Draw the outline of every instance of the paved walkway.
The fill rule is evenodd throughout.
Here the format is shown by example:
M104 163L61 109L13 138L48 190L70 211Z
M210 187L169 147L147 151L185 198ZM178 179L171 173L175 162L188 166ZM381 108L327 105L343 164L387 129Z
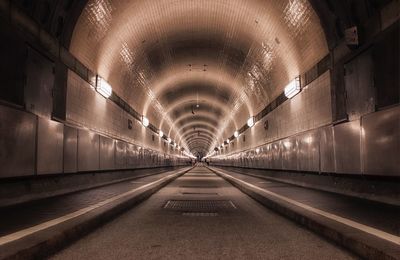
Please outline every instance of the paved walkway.
M330 243L326 240L262 206L204 167L196 167L155 194L151 198L88 235L52 257L52 259L279 259L352 259L354 256Z

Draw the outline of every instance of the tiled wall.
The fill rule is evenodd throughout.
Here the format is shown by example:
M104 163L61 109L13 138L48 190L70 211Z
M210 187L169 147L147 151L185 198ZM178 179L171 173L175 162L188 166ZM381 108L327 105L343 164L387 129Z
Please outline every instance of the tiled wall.
M400 106L399 106L366 115L357 120L336 125L325 126L261 145L247 150L226 155L216 156L210 159L212 165L231 166L268 169L302 171L323 172L343 174L360 174L382 176L400 176L400 165L397 160L400 153Z
M172 145L164 145L163 139L153 132L146 128L137 120L110 101L106 99L99 94L85 81L81 79L78 75L73 72L69 71L67 93L67 113L66 117L68 122L82 126L112 137L140 145L169 154L180 154L177 150L172 149ZM132 129L128 129L128 119L132 121ZM154 142L152 136L154 134Z
M222 150L222 154L228 154L257 146L293 135L328 124L332 122L330 75L329 70L303 89L298 95L282 104L262 119L256 125L245 132L237 139L233 141ZM243 136L245 136L245 142L244 140Z
M134 138L126 136L124 140L109 136L104 133L98 133L103 127L112 124L103 119L104 125L100 125L94 131L84 127L73 126L54 121L44 117L40 117L29 112L5 106L0 106L0 178L69 173L75 173L89 171L100 171L158 167L163 166L181 166L190 164L190 159L182 155L176 150L167 153L159 149L152 149L147 146L126 141ZM82 117L80 123L92 122L91 115L95 118L100 115L96 110L91 113L88 109L92 103L83 101L80 108L87 118ZM141 131L136 136L142 135L151 141L150 131L141 126ZM165 149L171 149L166 145L159 145ZM154 143L161 142L157 136Z
M400 153L400 106L364 115L355 120L332 126L330 75L328 71L310 84L299 94L292 99L288 100L228 145L217 155L210 159L212 164L220 165L268 169L323 172L346 174L359 174L387 176L400 176L400 165L397 161ZM268 126L264 123L268 120Z

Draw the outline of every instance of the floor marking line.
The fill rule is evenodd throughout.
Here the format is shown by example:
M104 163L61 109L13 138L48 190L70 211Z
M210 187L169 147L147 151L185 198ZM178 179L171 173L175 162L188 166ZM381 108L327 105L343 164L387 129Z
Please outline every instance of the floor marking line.
M105 200L84 208L57 218L45 222L13 233L0 237L0 246L4 245L40 231L56 225L66 221L77 217L87 213L119 199L125 197L145 188L156 184L165 180L170 179L186 171L188 169L181 171L168 175L158 180L144 185L121 194L117 195Z
M285 201L289 203L308 210L312 212L323 216L351 227L355 228L393 243L400 245L400 237L372 227L356 222L346 218L341 217L337 215L321 210L291 199L289 198L251 184L237 178L216 170L218 172L228 178L235 180L244 184L248 186L263 192L267 194Z
M168 201L164 206L164 208L167 208L170 203L170 201Z

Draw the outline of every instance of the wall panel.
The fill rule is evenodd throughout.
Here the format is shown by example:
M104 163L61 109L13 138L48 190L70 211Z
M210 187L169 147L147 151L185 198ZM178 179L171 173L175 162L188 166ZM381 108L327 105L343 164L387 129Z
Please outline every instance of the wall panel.
M139 165L137 165L137 161L139 160L138 156L139 156L138 152L136 150L136 146L133 144L127 143L126 148L126 167L128 168L132 168L139 167Z
M272 144L272 169L281 169L283 168L282 155L282 148L281 150L282 145L282 141L278 141Z
M100 152L99 157L100 169L102 170L106 170L115 169L115 140L107 137L101 136L100 137Z
M39 118L31 113L0 105L0 178L25 176L39 174L50 174L73 173L81 171L90 171L120 169L126 169L128 164L129 168L152 167L171 165L188 165L189 160L182 156L168 155L130 143L123 141L101 136L94 132L86 129L80 129L44 118Z
M117 140L115 146L115 165L117 169L125 169L127 166L127 148L126 150L127 143L119 140Z
M320 172L319 162L319 158L320 152L319 142L320 136L318 131L314 130L303 134L298 136L297 137L298 149L297 153L298 159L298 170L303 171L309 171Z
M280 142L282 154L282 169L293 170L298 170L298 157L297 159L298 143L296 137L290 137L292 138L287 138L283 140Z
M396 108L389 109L365 116L362 121L363 130L362 141L363 146L362 149L364 170L365 174L380 175L392 175L400 176L400 161L399 163L400 155L400 107L394 107Z
M53 105L53 98L54 76L53 69L54 71L54 63L33 49L28 47L28 57L26 67L26 76L25 97L26 109L40 116L50 118L52 113Z
M80 129L78 131L78 171L92 171L99 170L99 135L89 131Z
M32 114L21 111L3 106L0 106L0 163L1 167L0 172L0 178L7 177L11 177L31 175L35 175L35 142L37 118Z
M77 172L78 168L77 167L77 163L78 135L78 130L75 128L68 126L64 126L64 173L72 173Z
M38 118L37 151L37 174L63 173L63 152L64 128L63 124L50 120L43 118Z
M345 65L345 76L344 76L346 92L346 111L350 120L355 120L360 119L360 117L375 110L375 90L373 85L374 79L373 63L370 51L366 51L355 58Z
M400 149L400 106L395 107L362 116L360 120L356 120L335 125L325 126L256 147L242 151L228 154L220 154L210 158L211 164L218 165L261 168L268 169L322 172L345 174L359 174L389 176L400 176L400 165L399 161Z
M320 167L321 172L335 172L335 161L333 143L333 128L329 126L330 127L325 127L319 130L320 134L320 162L321 166Z
M334 134L334 142L335 164L335 172L340 173L346 173L361 174L360 148L360 120L356 120L351 122L345 123L338 125L333 128Z

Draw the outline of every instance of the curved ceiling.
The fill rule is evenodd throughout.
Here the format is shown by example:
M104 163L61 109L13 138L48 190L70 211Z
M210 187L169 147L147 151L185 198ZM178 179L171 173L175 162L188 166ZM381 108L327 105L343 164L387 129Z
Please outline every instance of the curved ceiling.
M109 0L89 0L76 24L70 46L70 51L84 64L110 82L115 92L139 112L147 116L151 122L165 133L194 154L204 155L228 137L245 123L249 116L258 112L281 93L285 85L295 77L309 69L328 53L327 43L318 17L307 0ZM195 133L202 137L196 138Z

